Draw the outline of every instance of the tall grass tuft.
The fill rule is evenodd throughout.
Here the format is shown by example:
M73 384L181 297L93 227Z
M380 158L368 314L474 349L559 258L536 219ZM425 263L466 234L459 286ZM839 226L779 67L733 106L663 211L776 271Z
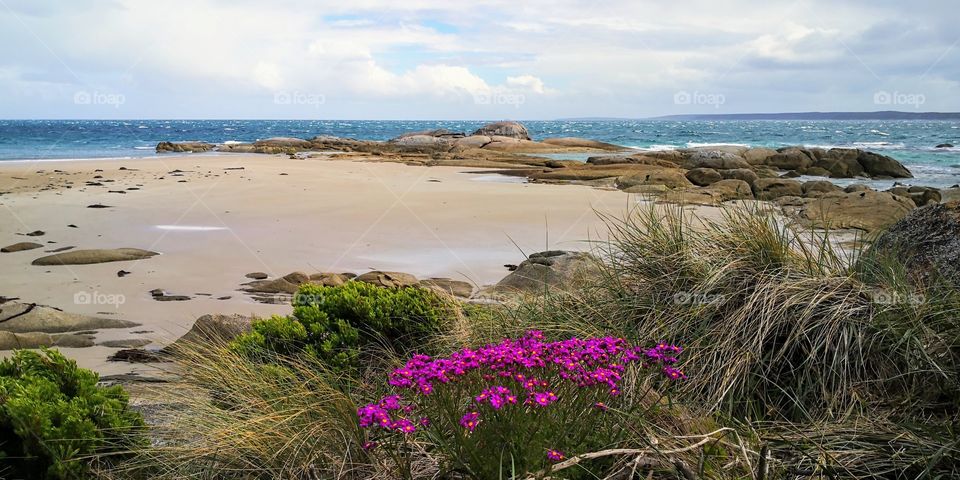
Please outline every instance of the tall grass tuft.
M679 208L643 207L622 221L608 218L612 241L601 246L608 270L606 279L608 314L623 317L623 328L688 346L686 394L712 409L737 417L800 420L844 417L874 406L916 402L934 392L956 398L958 310L960 302L952 290L912 284L907 275L895 274L889 258L861 248L845 249L829 233L799 232L770 212L758 209L730 209L714 220L691 216ZM924 403L921 409L936 408L936 404Z

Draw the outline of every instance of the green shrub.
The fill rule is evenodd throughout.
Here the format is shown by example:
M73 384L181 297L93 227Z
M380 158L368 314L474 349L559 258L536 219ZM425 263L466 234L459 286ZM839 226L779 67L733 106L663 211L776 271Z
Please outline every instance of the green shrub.
M20 350L0 363L0 477L56 479L85 477L90 471L89 456L127 451L142 441L143 418L129 408L127 395L120 386L102 387L97 385L98 374L78 367L75 362L52 350L36 351Z
M266 354L289 355L303 353L315 356L334 368L357 366L360 353L364 347L378 345L402 353L421 346L428 338L437 333L446 314L445 302L434 292L416 287L384 288L361 282L349 282L343 285L330 287L311 284L303 285L293 299L294 313L286 318L277 316L254 322L252 331L237 338L232 345L233 350L253 355Z

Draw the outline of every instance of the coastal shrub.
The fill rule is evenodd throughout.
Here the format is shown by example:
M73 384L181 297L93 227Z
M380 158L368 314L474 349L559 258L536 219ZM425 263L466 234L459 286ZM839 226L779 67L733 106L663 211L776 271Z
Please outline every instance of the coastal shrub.
M608 337L547 342L540 331L530 331L525 336L474 349L466 348L440 359L418 354L388 375L395 392L357 410L360 425L369 434L363 447L375 455L386 455L398 466L409 465L402 457L411 455L418 443L424 442L441 452L441 476L466 476L470 478L520 478L577 465L579 473L591 472L589 479L611 466L602 458L591 463L576 455L622 446L631 436L631 423L645 411L662 407L652 390L637 387L640 369L659 371L671 381L686 377L675 365L681 348L663 343L651 348L633 347L620 338ZM630 393L623 391L626 382Z
M144 424L140 414L130 409L127 395L120 386L102 387L97 385L98 375L91 371L77 367L76 363L54 350L33 351L21 349L0 363L0 478L75 479L90 475L90 460L93 455L104 455L109 460L143 443L142 429Z
M358 360L364 348L375 346L399 352L404 352L421 345L438 332L449 308L440 296L432 291L416 287L384 288L361 282L348 282L340 286L302 285L293 298L293 315L285 317L275 316L271 318L254 322L252 331L237 338L232 346L237 350L254 356L263 353L285 355L304 353L322 359L331 366L339 368L359 366Z

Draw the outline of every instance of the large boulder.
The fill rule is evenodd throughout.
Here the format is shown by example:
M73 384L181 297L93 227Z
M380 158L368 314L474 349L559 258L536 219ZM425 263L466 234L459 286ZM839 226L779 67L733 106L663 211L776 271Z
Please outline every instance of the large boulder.
M599 275L599 261L589 253L564 251L557 251L535 252L518 265L517 269L508 275L495 285L482 290L478 296L482 298L497 298L502 295L524 294L529 295L541 295L547 292L565 291L572 290L586 279Z
M709 185L706 190L719 197L721 201L725 201L741 199L750 199L754 198L751 185L745 181L737 179L724 179Z
M817 196L821 196L826 193L843 191L840 187L831 182L822 180L818 180L816 181L807 181L802 184L802 189L803 195L812 197Z
M224 344L232 340L241 334L251 330L253 318L237 314L231 315L211 314L199 317L189 331L177 340L174 344L163 349L166 353L173 349L192 344L206 345L215 344Z
M0 303L0 330L16 333L41 332L46 333L56 333L103 329L108 328L127 328L139 326L140 324L125 320L96 317L64 312L56 308L36 304L13 302Z
M752 185L760 176L754 171L750 169L730 169L718 171L724 179L735 179L744 181Z
M698 150L685 159L682 165L686 169L705 168L711 168L716 170L731 169L750 168L750 164L739 155L727 151L717 150Z
M829 176L833 178L848 178L860 176L864 174L863 166L857 160L860 152L856 149L838 148L833 148L824 153L814 166L829 172Z
M156 252L133 248L120 248L116 249L102 249L76 250L60 253L39 258L33 261L31 265L40 266L67 265L97 264L110 262L139 260L149 258L159 254Z
M718 171L711 168L696 168L688 171L686 174L686 178L695 185L700 186L706 186L717 182L723 179L723 177Z
M752 185L752 190L755 197L759 200L771 200L785 196L801 196L803 193L801 183L794 180L778 178L758 178Z
M494 136L508 137L523 140L531 140L528 131L525 126L518 122L512 121L501 121L492 123L485 125L474 132L473 135Z
M777 153L766 158L764 163L769 166L784 170L804 170L814 164L816 160L811 152L805 149L791 147L791 148L780 149Z
M915 205L910 199L885 192L863 191L848 193L829 193L817 198L805 199L804 203L794 212L788 212L818 228L847 229L857 229L869 232L877 231L902 219L914 209Z
M763 165L768 158L779 153L775 150L770 148L760 147L749 149L742 154L743 158L751 165Z
M682 170L676 169L662 169L652 171L648 173L641 173L620 177L617 181L618 188L624 189L639 185L663 185L669 188L681 188L692 187L693 185L687 178Z
M911 172L897 160L887 156L865 151L859 151L857 161L862 166L865 173L873 177L912 178Z
M916 209L894 224L875 241L871 248L895 257L903 261L911 273L922 279L937 277L947 280L955 286L960 286L960 202L950 202L943 204L931 205Z

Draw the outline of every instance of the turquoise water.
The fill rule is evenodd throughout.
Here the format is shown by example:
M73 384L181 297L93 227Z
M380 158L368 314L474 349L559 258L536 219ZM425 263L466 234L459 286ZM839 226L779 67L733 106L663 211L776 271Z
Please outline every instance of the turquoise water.
M945 186L960 183L960 148L936 149L937 144L950 143L960 147L960 122L907 120L893 121L841 121L831 120L809 121L790 120L776 121L726 121L617 120L613 121L524 121L534 139L558 136L586 137L639 149L669 149L720 144L778 147L792 145L863 148L892 156L907 165L917 177L915 183ZM153 156L155 145L161 141L249 142L275 136L310 137L323 134L362 139L385 140L410 131L438 128L469 132L487 123L480 121L361 121L297 120L0 120L0 160L62 159L69 158L125 158ZM583 159L583 155L561 157Z

